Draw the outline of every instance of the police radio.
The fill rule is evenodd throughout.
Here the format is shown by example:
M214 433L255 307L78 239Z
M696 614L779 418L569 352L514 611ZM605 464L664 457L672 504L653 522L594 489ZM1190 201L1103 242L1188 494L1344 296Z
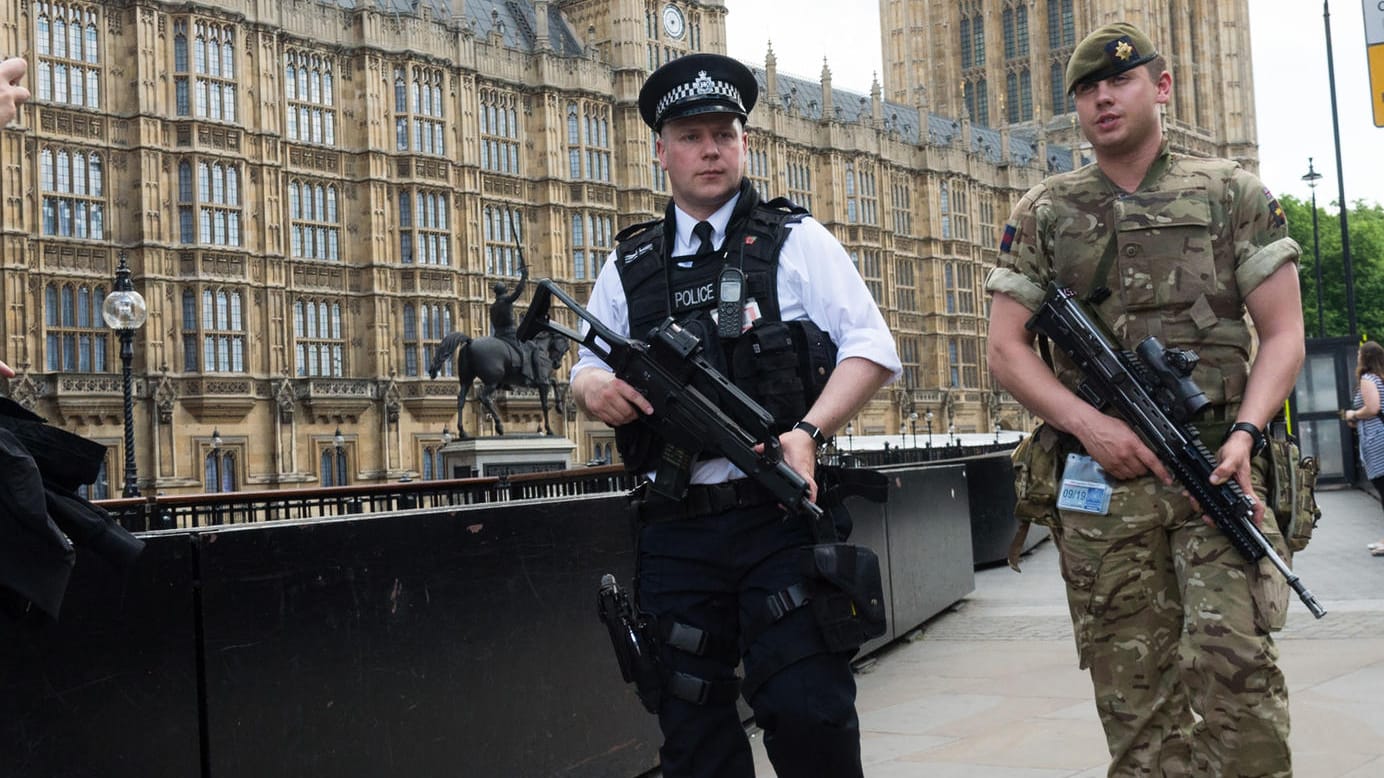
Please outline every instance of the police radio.
M726 266L722 270L718 279L718 295L717 324L718 334L721 338L730 339L739 337L743 328L745 274L739 268Z

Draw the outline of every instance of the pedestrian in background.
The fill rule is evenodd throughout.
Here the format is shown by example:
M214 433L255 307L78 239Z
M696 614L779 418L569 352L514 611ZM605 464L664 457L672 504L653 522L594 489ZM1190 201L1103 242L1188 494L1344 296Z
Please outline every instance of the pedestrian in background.
M1381 417L1381 399L1384 395L1384 347L1373 341L1367 341L1359 347L1356 372L1358 385L1353 397L1352 408L1341 411L1341 416L1354 428L1359 439L1359 459L1366 475L1384 501L1384 421ZM1368 544L1369 551L1376 556L1384 556L1384 540Z

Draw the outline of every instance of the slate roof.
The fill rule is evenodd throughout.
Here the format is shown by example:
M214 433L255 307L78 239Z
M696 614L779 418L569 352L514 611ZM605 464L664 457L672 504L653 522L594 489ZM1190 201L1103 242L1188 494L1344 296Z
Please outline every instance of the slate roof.
M960 121L930 113L922 122L917 108L884 100L881 113L885 131L896 132L903 141L916 145L924 143L943 145L954 143L962 128ZM777 95L767 95L767 74L763 68L752 68L761 89L761 104L768 100L787 112L815 121L822 120L824 93L820 82L780 73L776 73ZM871 96L832 87L832 102L834 119L845 124L872 120ZM998 130L972 125L969 149L982 153L991 164L1001 162L1001 134ZM1028 165L1037 153L1036 136L1019 131L1011 131L1009 139L1010 158L1015 164ZM1072 170L1071 152L1067 147L1049 143L1047 169L1050 173Z
M532 0L320 0L351 11L372 7L383 12L412 16L426 13L435 20L450 20L459 8L477 37L488 37L498 26L505 47L530 52L536 51L536 13ZM916 107L885 101L882 106L883 128L911 144L947 145L953 143L961 130L960 121L930 113L922 119ZM752 67L761 90L761 104L768 99L786 111L814 121L823 120L823 92L821 82L777 73L778 95L766 95L766 70ZM559 55L580 56L585 52L578 37L554 3L548 6L548 47ZM872 119L871 96L832 87L833 120L849 124ZM971 126L970 150L981 153L992 163L1001 162L1001 134L995 129ZM1009 133L1010 159L1020 165L1028 164L1037 153L1036 139L1020 130ZM1073 169L1069 148L1049 143L1047 168L1051 173Z
M382 12L408 16L419 16L426 12L433 20L450 20L459 11L469 22L475 35L479 37L488 37L494 28L499 27L505 47L530 52L538 49L536 38L536 13L532 0L322 0L347 10L373 8ZM555 3L548 6L548 48L561 55L580 56L583 52L582 45Z

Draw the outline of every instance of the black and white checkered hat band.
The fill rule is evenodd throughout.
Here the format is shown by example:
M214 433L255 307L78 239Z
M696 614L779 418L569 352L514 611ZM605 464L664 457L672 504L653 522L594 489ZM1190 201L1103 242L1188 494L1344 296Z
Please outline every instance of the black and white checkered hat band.
M706 71L700 71L697 77L691 81L677 86L665 95L658 103L656 114L661 117L667 109L673 105L688 99L713 95L724 97L738 106L743 106L739 90L728 82L713 79L709 77Z

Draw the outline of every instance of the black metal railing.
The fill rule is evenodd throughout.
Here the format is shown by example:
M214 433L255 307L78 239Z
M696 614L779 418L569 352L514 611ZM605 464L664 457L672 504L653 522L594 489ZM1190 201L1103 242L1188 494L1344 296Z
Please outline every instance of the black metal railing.
M110 499L98 503L129 531L181 530L276 521L327 519L363 514L536 499L554 499L591 494L627 491L635 485L636 477L626 473L620 465L603 466L493 477L359 484L346 486ZM957 459L1013 448L1014 442L998 444L963 445L828 452L826 461L848 467L876 467Z
M1001 443L991 443L964 445L960 444L925 447L893 447L886 449L878 449L847 451L837 450L835 457L843 467L875 468L903 464L933 462L970 457L1000 451L1010 450L1018 444L1015 440Z
M99 502L121 526L131 531L178 530L275 521L325 519L362 514L521 500L550 499L630 490L635 479L618 466L607 466L496 477L396 482L282 490L113 499Z

